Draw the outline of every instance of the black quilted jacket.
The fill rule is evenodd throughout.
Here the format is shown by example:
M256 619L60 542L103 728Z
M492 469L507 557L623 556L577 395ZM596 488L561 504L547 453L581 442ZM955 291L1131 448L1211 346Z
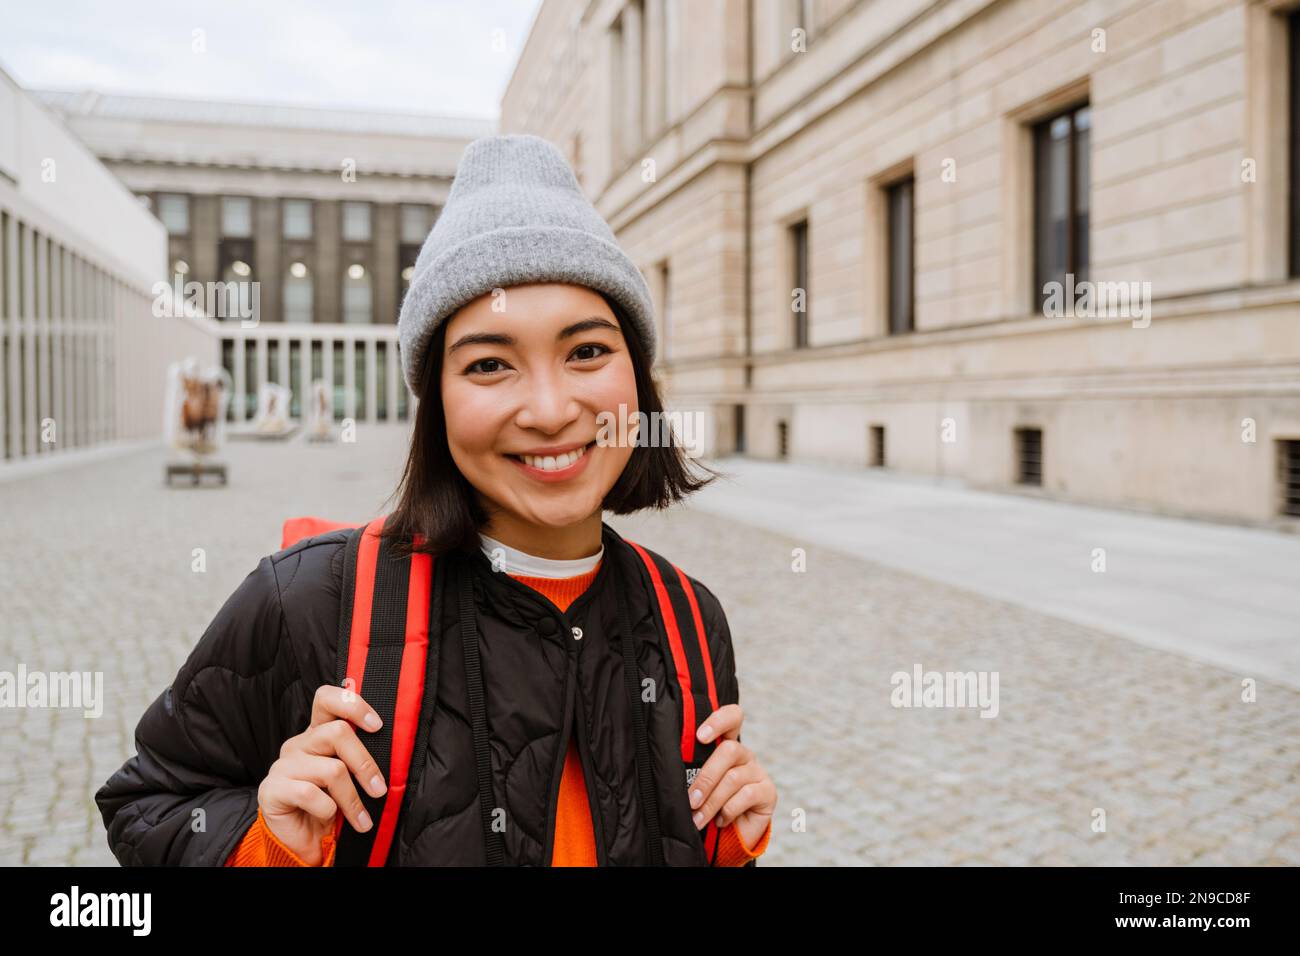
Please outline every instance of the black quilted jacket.
M577 734L591 805L599 866L624 866L650 863L631 712L618 633L618 602L624 603L640 674L660 690L645 712L664 863L671 865L709 865L705 842L691 820L681 748L683 707L668 645L654 614L652 582L633 548L606 524L602 532L606 555L591 587L563 614L541 594L493 569L484 554L450 554L435 559L434 589L447 590L463 573L471 578L486 701L494 805L507 811L503 845L507 865L546 865L550 859L560 778L571 732ZM345 530L314 536L261 560L221 608L169 687L148 707L136 730L137 752L96 793L112 852L123 865L222 865L257 817L257 790L285 740L308 728L312 695L321 684L334 683ZM411 758L424 761L397 830L389 865L482 865L485 854L457 600L436 601L438 645L437 699L424 750ZM715 595L691 577L698 600L720 705L739 701L728 622Z

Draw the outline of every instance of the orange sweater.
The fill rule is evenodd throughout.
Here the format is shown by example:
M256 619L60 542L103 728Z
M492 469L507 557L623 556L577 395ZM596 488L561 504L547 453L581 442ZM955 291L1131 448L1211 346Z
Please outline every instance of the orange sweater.
M557 867L593 867L597 865L595 838L582 765L575 738L570 737L560 784L551 865ZM268 827L259 808L256 820L226 862L225 866L308 866L305 862L279 841ZM511 575L518 580L539 591L563 611L592 583L599 569L599 564L589 572L568 578L558 579ZM715 866L741 866L765 852L771 835L771 822L754 848L748 847L734 825L720 829ZM322 840L323 866L333 866L336 843L332 830Z

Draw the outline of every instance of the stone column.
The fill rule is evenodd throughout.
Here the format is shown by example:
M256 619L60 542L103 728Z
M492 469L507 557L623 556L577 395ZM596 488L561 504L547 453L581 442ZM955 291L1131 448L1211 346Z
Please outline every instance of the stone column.
M373 207L372 259L374 270L372 285L374 300L373 321L379 324L396 324L399 307L398 298L400 279L398 263L400 242L398 205L393 203L375 203Z
M259 282L260 321L283 322L282 297L281 293L283 277L280 201L273 197L256 197L253 201L254 278Z
M187 278L202 283L220 281L219 271L220 209L219 197L212 195L192 195L191 200L191 271Z
M341 218L341 205L337 200L316 200L314 229L316 258L313 309L315 322L338 323L342 321L341 304L340 240Z

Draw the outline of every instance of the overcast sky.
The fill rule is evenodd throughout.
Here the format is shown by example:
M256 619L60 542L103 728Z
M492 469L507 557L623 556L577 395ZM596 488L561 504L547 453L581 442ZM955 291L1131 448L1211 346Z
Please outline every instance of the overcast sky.
M71 89L88 88L110 92L496 117L502 95L541 0L98 0L0 0L0 65L22 86Z

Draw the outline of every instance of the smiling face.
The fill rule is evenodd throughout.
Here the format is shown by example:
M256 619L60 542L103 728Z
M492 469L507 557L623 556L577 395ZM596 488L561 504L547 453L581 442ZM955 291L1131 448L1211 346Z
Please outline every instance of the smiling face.
M571 557L574 549L594 554L593 537L598 546L602 502L622 473L634 448L629 444L596 444L605 413L618 415L622 404L631 418L638 409L634 367L616 317L601 294L579 285L544 283L509 287L495 312L491 293L468 303L449 319L444 336L441 386L448 447L455 464L477 492L491 519L483 532L510 545L546 557Z

